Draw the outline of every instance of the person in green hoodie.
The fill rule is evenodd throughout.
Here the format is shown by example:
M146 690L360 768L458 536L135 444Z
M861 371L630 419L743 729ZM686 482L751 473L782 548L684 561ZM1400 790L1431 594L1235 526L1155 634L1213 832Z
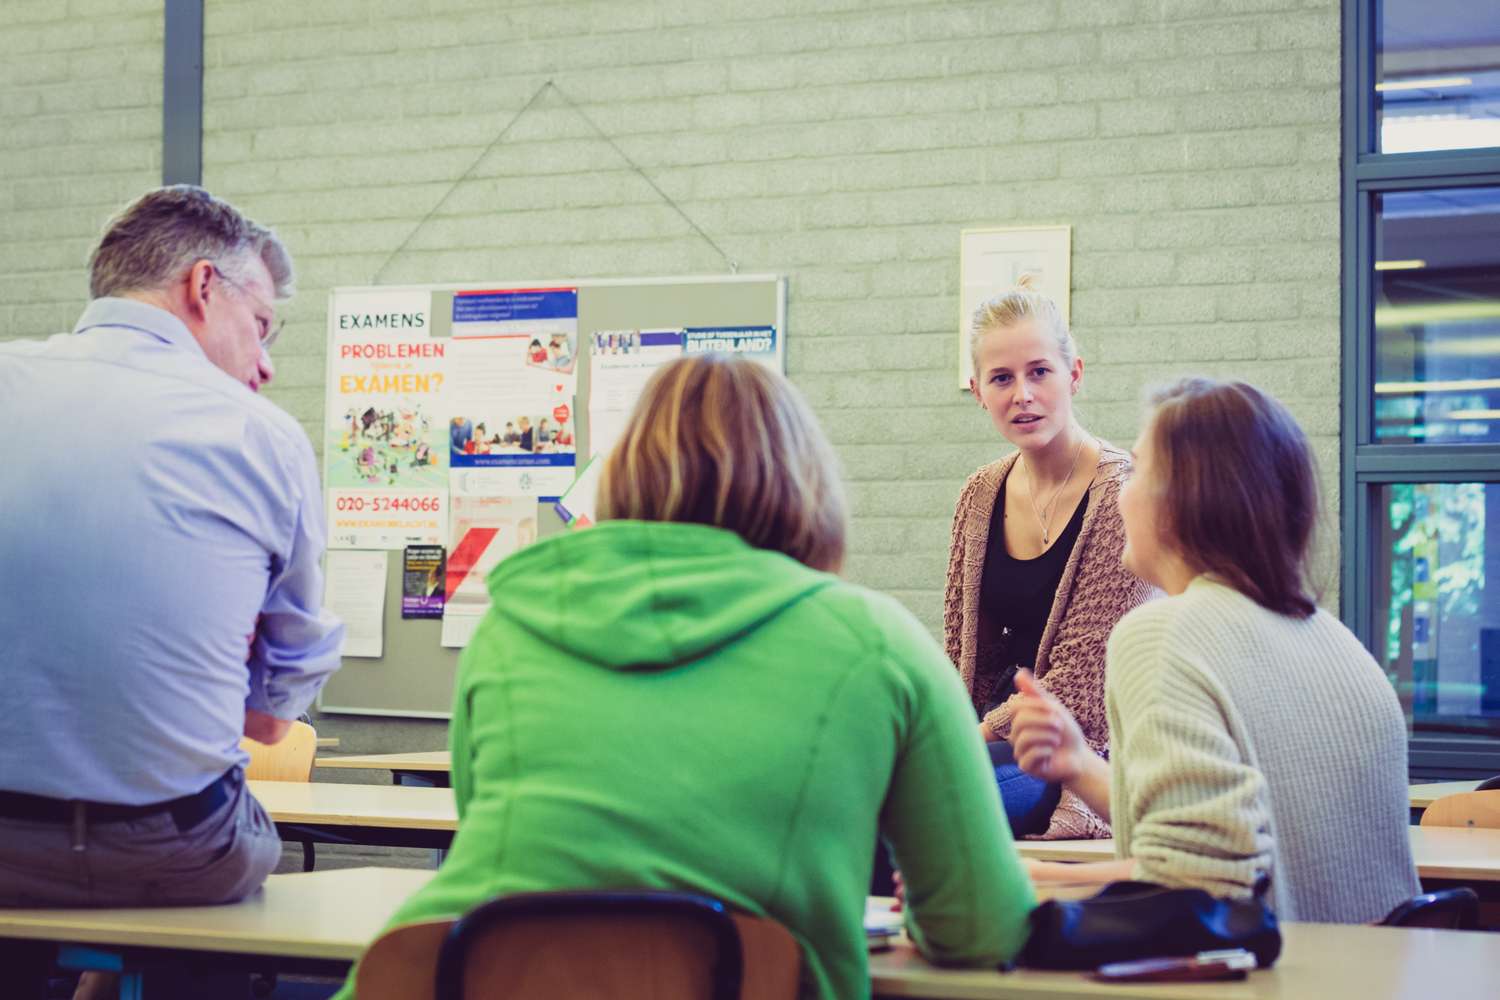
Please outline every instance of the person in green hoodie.
M701 354L669 364L650 380L602 474L598 525L542 541L504 560L487 578L493 605L461 658L450 736L459 827L441 871L394 914L392 926L464 913L494 896L544 890L636 888L697 891L786 926L803 947L802 996L841 1000L870 995L863 915L878 830L904 877L907 931L922 953L937 964L993 967L1014 958L1025 942L1035 893L1011 841L965 692L941 647L899 602L839 579L847 519L835 455L803 399L784 377L752 361Z

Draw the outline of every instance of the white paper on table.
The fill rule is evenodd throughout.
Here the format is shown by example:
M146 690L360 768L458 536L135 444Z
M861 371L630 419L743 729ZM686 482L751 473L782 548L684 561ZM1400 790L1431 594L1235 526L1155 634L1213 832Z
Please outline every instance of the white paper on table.
M379 657L383 655L383 620L387 581L388 551L341 550L327 550L324 605L343 621L345 630L341 651L343 657Z

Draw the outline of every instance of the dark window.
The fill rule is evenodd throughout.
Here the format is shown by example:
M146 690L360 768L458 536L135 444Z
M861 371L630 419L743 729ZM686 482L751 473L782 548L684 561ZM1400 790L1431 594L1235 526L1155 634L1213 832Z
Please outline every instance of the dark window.
M1373 584L1377 657L1396 685L1415 732L1500 735L1500 484L1469 483L1390 483L1375 491L1377 549Z
M1500 4L1478 0L1386 0L1378 5L1377 46L1373 87L1378 128L1376 152L1396 153L1500 146Z
M1343 0L1343 400L1341 434L1341 613L1388 673L1410 720L1413 776L1448 777L1500 774L1500 3L1469 0Z
M1387 192L1375 195L1373 283L1374 297L1374 438L1377 443L1500 443L1500 186Z

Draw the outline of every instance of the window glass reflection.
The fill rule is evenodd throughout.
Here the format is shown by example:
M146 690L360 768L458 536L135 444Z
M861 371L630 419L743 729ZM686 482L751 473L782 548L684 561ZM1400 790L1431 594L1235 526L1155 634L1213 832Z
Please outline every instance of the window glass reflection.
M1377 152L1393 153L1500 146L1500 3L1465 0L1383 0L1377 4L1376 74Z
M1374 300L1375 342L1374 443L1500 443L1500 186L1385 193L1376 197Z
M1500 483L1407 483L1385 486L1377 494L1378 541L1375 573L1376 631L1373 645L1399 693L1415 731L1500 733L1500 593L1500 546L1488 532L1490 525L1500 529Z

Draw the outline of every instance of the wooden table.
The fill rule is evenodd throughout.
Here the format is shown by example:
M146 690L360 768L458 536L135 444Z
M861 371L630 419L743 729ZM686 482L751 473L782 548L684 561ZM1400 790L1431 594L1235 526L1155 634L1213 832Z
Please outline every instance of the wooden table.
M1096 839L1092 840L1016 840L1015 845L1019 854L1024 858L1047 861L1070 862L1085 862L1110 860L1115 857L1113 839Z
M446 849L457 826L457 808L449 789L398 786L250 781L250 788L290 840L300 839L302 829L315 832L315 839L331 842ZM1422 879L1500 884L1500 830L1423 827L1409 827L1414 857ZM1016 847L1023 857L1055 861L1095 861L1113 858L1113 841L1107 840L1018 841Z
M448 750L364 755L319 756L314 763L317 767L335 769L390 770L395 784L448 785L451 768L451 756ZM1423 811L1436 799L1447 795L1473 791L1481 781L1475 779L1458 781L1419 783L1409 785L1409 801L1414 823ZM338 738L318 738L319 749L338 746Z
M1409 826L1414 859L1421 877L1430 880L1500 883L1500 830ZM1114 857L1113 840L1016 841L1020 856L1039 860L1072 862L1110 860Z
M1290 923L1283 925L1284 952L1276 966L1236 983L1103 985L1074 973L938 969L924 962L907 943L870 956L872 992L879 997L924 997L933 1000L1059 1000L1063 998L1160 998L1164 1000L1394 1000L1398 998L1468 1000L1493 997L1500 963L1500 936L1475 932ZM119 910L0 910L0 940L36 942L41 949L76 944L179 965L190 958L227 970L264 969L268 958L283 971L301 970L339 976L363 952L402 901L426 884L432 872L365 868L271 876L263 890L241 903L226 906Z
M1434 879L1489 883L1500 882L1500 830L1450 827L1410 827L1412 847L1419 874L1425 880Z
M285 840L301 840L310 836L316 842L447 849L457 828L457 807L451 789L316 782L285 782L249 781L248 786L278 826Z
M431 879L436 872L419 869L354 868L270 876L262 890L236 905L114 909L0 909L0 938L215 952L349 962L357 958L391 916L397 906Z
M449 750L436 751L364 755L329 756L316 758L315 766L320 768L370 770L388 770L392 772L393 784L435 787L446 787L450 786L451 756Z
M220 972L263 973L270 970L343 977L403 901L431 880L435 872L410 869L360 868L270 876L262 890L232 905L138 909L0 909L0 941L33 942L36 959L49 963L54 956L71 956L76 967L108 968L111 956L121 957L126 973L121 984L121 997L149 995L154 971L206 965ZM78 955L76 945L90 950Z
M448 750L364 755L322 756L316 759L315 767L335 769L390 770L395 784L432 785L446 787L450 782L451 756ZM1423 811L1435 800L1446 795L1473 791L1480 782L1476 779L1457 781L1413 784L1409 786L1412 821L1416 822ZM324 748L324 740L319 738L319 747Z
M1158 998L1162 1000L1388 1000L1398 999L1491 1000L1497 993L1496 970L1500 968L1500 935L1478 932L1320 924L1283 923L1283 953L1273 969L1253 972L1245 981L1172 984L1103 984L1079 974L1020 970L1004 974L992 971L939 969L927 964L907 943L869 957L873 994L880 997L921 997L930 1000L1098 1000L1102 998Z

